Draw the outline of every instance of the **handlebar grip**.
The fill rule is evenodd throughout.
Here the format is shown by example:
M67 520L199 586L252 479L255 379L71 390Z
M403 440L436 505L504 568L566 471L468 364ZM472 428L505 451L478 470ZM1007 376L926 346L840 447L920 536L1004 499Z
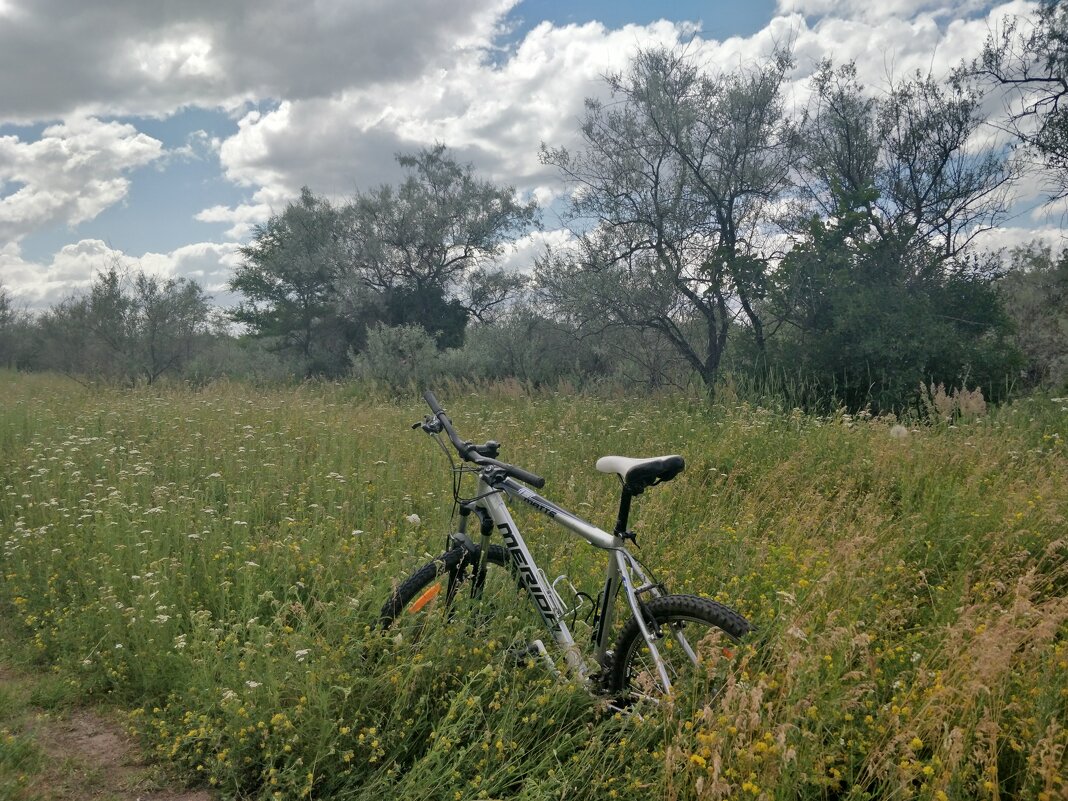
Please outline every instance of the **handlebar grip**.
M544 478L512 465L508 465L505 469L510 476L539 489L543 487L546 483Z

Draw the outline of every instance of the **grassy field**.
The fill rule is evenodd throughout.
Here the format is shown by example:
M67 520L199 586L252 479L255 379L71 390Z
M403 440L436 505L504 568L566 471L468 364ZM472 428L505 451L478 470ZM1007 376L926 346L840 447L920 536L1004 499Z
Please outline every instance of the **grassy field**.
M891 420L816 418L725 402L712 411L694 400L597 398L450 387L437 393L462 434L502 441L502 457L548 477L545 495L608 528L615 517L616 483L592 468L597 455L683 453L687 472L635 503L640 557L657 568L672 591L705 594L735 607L758 626L722 693L622 716L534 663L512 669L503 638L441 623L415 646L370 628L392 585L441 550L452 504L444 455L410 426L425 413L420 401L385 402L341 386L262 391L235 385L192 391L88 391L61 379L0 373L0 614L13 617L40 664L81 697L109 697L156 756L225 797L382 799L823 798L938 799L1065 798L1068 697L1068 404L1035 398L958 425L911 426L907 437L890 436ZM599 554L544 521L516 512L536 555L595 595ZM0 732L0 770L24 748L20 736Z

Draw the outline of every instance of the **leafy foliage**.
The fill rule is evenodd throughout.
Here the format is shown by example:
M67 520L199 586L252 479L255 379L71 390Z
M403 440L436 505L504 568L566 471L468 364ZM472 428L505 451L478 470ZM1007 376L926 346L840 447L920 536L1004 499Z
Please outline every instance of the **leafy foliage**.
M28 338L20 335L19 326L23 321L23 315L19 314L15 307L14 300L5 287L0 283L0 366L12 367L17 366L21 351L26 347Z
M971 143L982 121L978 97L958 83L943 87L923 75L899 82L883 97L873 97L857 82L855 66L824 63L816 74L814 98L804 125L800 176L809 217L794 233L794 243L770 281L765 310L774 323L769 347L752 349L767 358L769 380L803 378L806 406L842 403L855 410L870 404L879 410L909 406L919 383L982 384L989 397L1002 397L1019 357L1008 341L1010 324L993 287L989 260L976 259L969 248L974 237L1003 218L1014 168L992 149L976 151Z
M977 265L958 266L944 271L932 256L917 269L915 252L902 252L892 240L851 241L848 223L839 228L814 219L809 241L790 250L776 276L777 290L770 305L784 325L769 347L769 374L782 378L805 377L806 396L798 401L813 409L841 403L854 410L870 406L876 410L903 409L914 400L916 386L934 376L951 386L982 385L987 396L996 400L1005 396L1005 382L1019 366L1019 357L1009 340L1010 325L989 276Z
M1015 249L1010 255L1010 268L999 282L999 289L1004 296L1005 306L1015 325L1015 344L1026 357L1028 385L1058 390L1068 388L1068 250L1063 250L1055 257L1049 245L1033 245Z
M129 385L141 381L151 384L167 373L176 373L204 344L211 327L209 299L195 281L182 278L165 280L139 271L130 275L114 265L94 278L87 294L71 296L48 311L39 322L43 350L42 359L47 366L82 380L104 379Z
M359 279L373 290L384 292L401 288L414 292L436 289L444 296L460 288L480 272L487 276L487 269L500 254L511 237L523 233L535 222L536 205L518 203L512 187L499 187L476 176L473 166L460 164L448 154L444 144L396 159L409 174L397 188L387 184L371 191L358 193L345 211L346 258Z
M434 339L421 326L409 324L394 326L379 325L368 332L366 349L355 359L354 367L357 376L368 378L395 388L409 388L429 385L442 374L442 362Z
M247 326L254 335L271 339L279 350L292 352L300 358L307 374L336 373L359 332L351 322L353 308L343 317L337 298L337 286L344 269L340 212L324 199L318 198L305 186L298 202L287 205L286 209L255 230L252 242L240 250L244 259L235 271L229 285L232 290L242 293L246 299L231 313L231 319Z
M399 186L385 185L359 194L341 208L303 188L300 200L256 230L252 243L241 250L244 260L231 281L231 288L244 294L247 300L231 315L233 320L246 324L255 335L274 340L280 348L298 354L308 374L338 375L347 369L349 352L364 349L368 330L378 324L393 326L417 325L432 333L441 348L460 346L469 315L488 320L526 283L521 277L501 272L493 266L511 237L528 229L535 222L536 206L517 202L514 191L477 178L472 166L459 163L441 146L397 158L409 174Z

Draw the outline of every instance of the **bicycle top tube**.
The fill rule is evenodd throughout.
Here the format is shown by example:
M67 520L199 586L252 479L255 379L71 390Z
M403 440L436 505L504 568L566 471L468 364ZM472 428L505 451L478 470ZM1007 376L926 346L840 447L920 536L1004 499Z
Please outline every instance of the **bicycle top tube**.
M609 550L624 547L624 540L609 533L550 501L532 490L522 486L510 479L506 479L496 486L512 498L522 500L528 505L551 519L558 524L578 535L595 547Z

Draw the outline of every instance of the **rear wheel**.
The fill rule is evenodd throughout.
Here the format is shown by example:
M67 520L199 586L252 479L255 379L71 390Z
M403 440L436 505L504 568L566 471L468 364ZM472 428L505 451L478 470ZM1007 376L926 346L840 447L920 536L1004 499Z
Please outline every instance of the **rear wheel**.
M439 609L444 609L450 617L466 606L483 614L494 614L504 598L516 596L510 556L506 549L498 545L489 545L483 570L479 571L481 548L476 545L472 549L457 547L423 566L399 585L380 611L379 623L381 627L413 632L421 631L432 614Z
M670 595L653 599L646 604L648 626L671 683L671 693L684 692L695 685L698 692L714 692L732 666L738 650L737 643L753 629L746 619L730 608L711 600L689 595ZM608 692L623 701L662 696L665 692L664 682L636 620L632 617L621 631L616 643L606 686Z

